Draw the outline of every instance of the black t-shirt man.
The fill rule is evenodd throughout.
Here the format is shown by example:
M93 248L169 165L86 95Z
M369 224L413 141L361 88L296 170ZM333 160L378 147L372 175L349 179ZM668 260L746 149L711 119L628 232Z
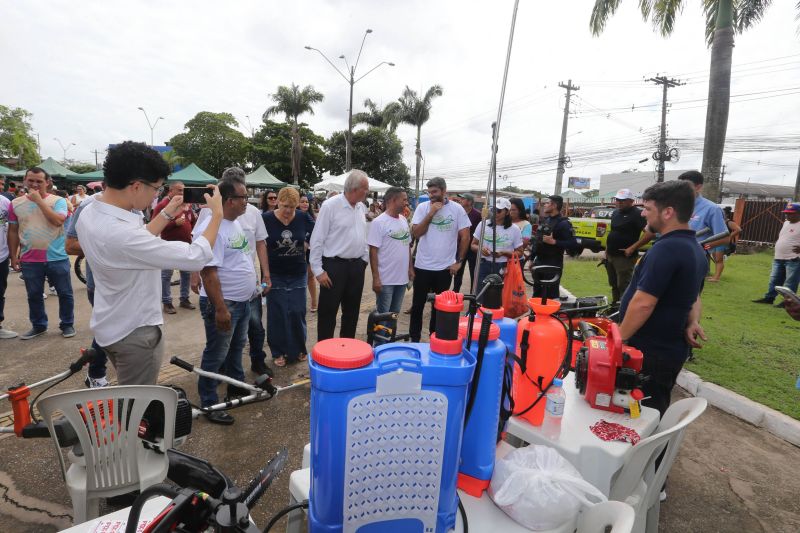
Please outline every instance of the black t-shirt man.
M615 209L612 214L611 221L611 228L607 239L606 248L608 255L624 255L624 250L636 243L639 239L646 225L646 221L642 216L642 212L640 208L632 206L628 209Z

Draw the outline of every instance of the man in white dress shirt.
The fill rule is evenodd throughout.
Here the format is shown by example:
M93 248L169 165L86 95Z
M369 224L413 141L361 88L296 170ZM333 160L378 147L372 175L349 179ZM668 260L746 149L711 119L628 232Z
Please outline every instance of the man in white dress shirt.
M164 354L163 319L160 302L161 284L160 271L166 269L193 271L201 270L212 257L212 250L222 218L222 204L215 188L213 196L205 195L212 214L212 221L201 237L191 244L177 241L164 241L156 236L161 231L156 225L164 226L182 209L183 197L178 196L146 227L140 214L131 210L144 210L163 189L163 183L171 171L160 154L142 143L126 141L110 149L104 164L106 189L102 198L86 208L77 224L78 237L87 260L91 264L95 283L95 303L90 324L98 344L104 350L115 367L119 385L155 384Z
M320 284L317 333L319 341L334 337L336 317L340 304L342 309L340 337L355 338L363 287L365 269L368 263L366 208L363 202L367 196L369 185L366 173L353 169L345 181L343 193L328 199L322 204L310 241L310 262L313 273Z

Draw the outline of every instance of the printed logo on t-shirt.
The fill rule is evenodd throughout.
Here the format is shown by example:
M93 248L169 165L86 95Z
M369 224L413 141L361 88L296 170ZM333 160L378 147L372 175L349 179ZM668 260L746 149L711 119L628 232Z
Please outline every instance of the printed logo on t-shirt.
M240 251L245 254L250 254L250 249L248 241L244 233L240 233L230 237L228 241L228 247L231 249Z
M449 231L453 229L455 220L453 215L448 215L445 219L442 215L437 213L432 219L431 224L439 231L444 232Z
M410 244L410 233L406 230L399 230L392 232L390 231L387 236L395 240L400 241L404 244Z
M281 232L281 240L277 242L276 251L279 256L293 256L302 255L304 252L304 247L300 246L299 242L293 239L293 233L287 229Z
M510 247L512 243L510 236L503 234L498 234L494 242L497 247ZM484 240L487 244L491 245L493 242L492 235L491 237L487 232L484 236Z

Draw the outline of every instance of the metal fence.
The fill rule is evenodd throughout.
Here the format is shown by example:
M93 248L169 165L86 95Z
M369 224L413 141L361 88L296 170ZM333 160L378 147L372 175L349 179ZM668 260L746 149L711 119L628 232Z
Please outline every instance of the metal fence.
M784 221L782 210L786 207L786 202L780 201L759 201L740 198L736 200L734 215L734 221L743 229L738 240L742 241L773 244L777 241L779 233Z

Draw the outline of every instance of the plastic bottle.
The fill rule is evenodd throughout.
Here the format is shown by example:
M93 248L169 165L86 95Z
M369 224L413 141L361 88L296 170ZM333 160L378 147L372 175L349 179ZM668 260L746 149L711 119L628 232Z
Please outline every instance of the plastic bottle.
M542 427L542 431L545 436L552 440L556 440L560 437L562 417L564 412L566 399L566 395L563 389L561 379L555 378L546 396L546 402L545 413Z

